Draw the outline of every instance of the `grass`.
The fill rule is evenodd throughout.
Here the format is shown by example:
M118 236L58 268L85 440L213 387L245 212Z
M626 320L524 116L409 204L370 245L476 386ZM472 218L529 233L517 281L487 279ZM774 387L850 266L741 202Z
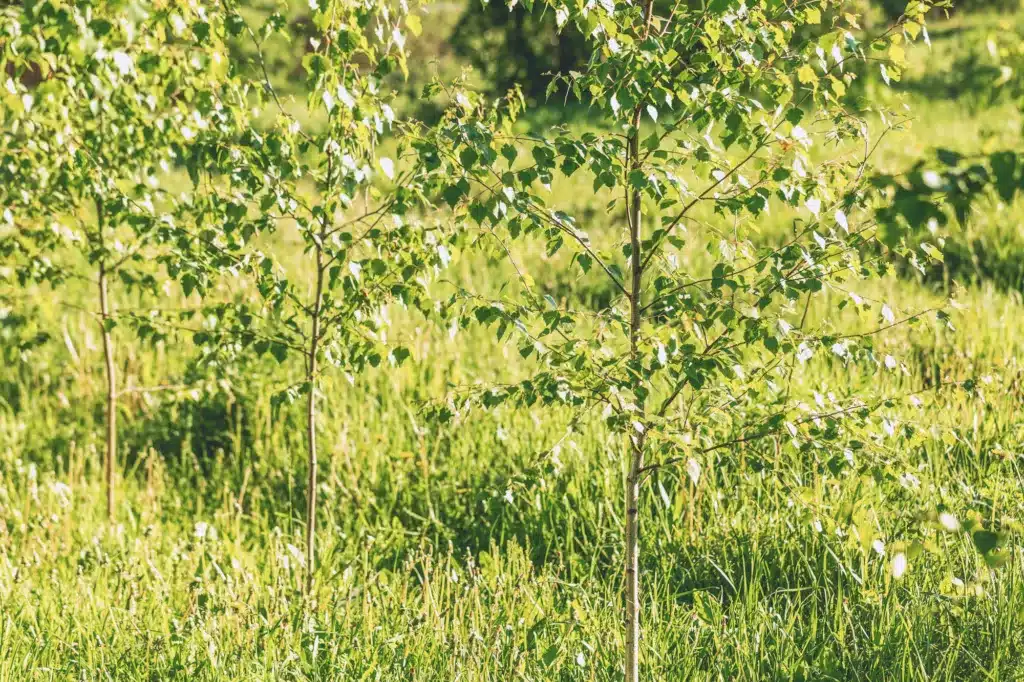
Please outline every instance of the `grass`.
M596 418L571 434L565 412L477 413L452 428L429 424L419 407L451 383L522 369L518 354L480 330L464 330L453 344L446 332L409 318L400 323L415 359L399 370L326 379L321 429L323 448L318 589L309 603L301 596L304 433L298 408L271 409L267 395L297 380L302 368L250 359L235 367L196 367L187 337L149 348L121 342L116 360L125 386L189 385L189 389L124 393L118 524L106 522L100 460L103 382L96 324L74 306L90 307L89 291L62 290L60 306L48 290L27 289L15 299L26 326L8 325L0 371L0 679L393 680L614 680L621 675L623 447ZM1005 529L1024 517L1022 486L1024 314L1019 289L977 270L957 295L953 332L926 322L887 331L879 344L903 362L906 372L818 359L795 372L794 392L807 397L824 388L902 394L961 379L978 378L980 396L950 389L927 392L920 408L899 400L884 415L947 433L945 440L883 439L852 457L802 453L782 443L720 452L695 486L681 470L659 471L643 490L643 672L648 680L1014 680L1024 678L1024 554L1014 537L997 569L986 564L967 533L944 530L939 511ZM877 161L897 170L935 145L974 144L1019 113L1003 104L977 111L932 89L907 88L906 98L921 117L910 131L888 139ZM890 277L858 293L912 312L944 300L927 282ZM992 204L970 225L968 235L999 245L1021 239L1020 207ZM934 30L936 55L949 55L998 19L984 16ZM491 284L509 276L508 266L479 259L461 264L463 275ZM20 353L13 339L42 330L52 335L42 347ZM922 73L941 77L948 62L916 49ZM843 328L869 330L875 319L848 310ZM594 233L609 229L602 202L591 213ZM901 552L910 558L906 574L895 578L892 560ZM777 216L764 233L785 229L786 216ZM707 257L692 252L686 262L702 268ZM172 292L168 306L189 304Z

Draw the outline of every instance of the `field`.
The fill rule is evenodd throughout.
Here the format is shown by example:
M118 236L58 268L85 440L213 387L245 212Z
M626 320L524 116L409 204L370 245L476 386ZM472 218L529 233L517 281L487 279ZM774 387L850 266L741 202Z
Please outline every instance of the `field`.
M515 346L495 341L493 330L469 327L455 337L410 313L395 310L397 330L413 353L407 364L350 377L328 373L322 388L318 581L311 597L302 595L306 430L300 405L271 406L268 396L302 379L301 364L253 358L225 366L198 365L187 333L155 346L122 343L116 358L122 383L116 524L107 522L102 476L103 365L91 287L70 285L58 293L38 285L16 292L0 316L0 455L0 680L621 680L625 448L596 415L570 433L568 411L498 409L445 426L428 420L423 404L442 398L448 386L517 375L525 366ZM818 358L794 370L793 391L810 401L821 386L845 393L864 387L896 397L885 418L943 434L935 439L890 438L857 455L807 458L781 440L773 450L740 446L717 451L695 482L684 469L665 468L649 478L641 495L642 671L650 680L1024 680L1024 553L1016 530L1024 516L1024 373L1023 205L992 199L977 207L968 226L949 227L945 273L893 273L857 295L891 304L899 316L952 301L950 330L931 318L881 331L875 345L901 362L896 368ZM985 45L986 35L1016 27L1016 18L976 12L931 25L931 48L917 43L910 52L912 67L891 94L873 71L865 88L908 105L913 124L885 139L875 159L880 169L896 173L939 145L966 151L1008 144L1017 137L1022 118L1013 101L983 99L953 64L955 57ZM454 262L460 278L494 289L515 275L508 263L468 251ZM970 521L999 530L1000 561L986 561L971 534L955 528ZM576 195L595 235L618 228L583 183ZM848 308L840 323L850 331L871 331L877 320ZM169 286L161 308L188 308L198 301ZM789 218L782 212L764 222L764 240L786 233ZM518 254L542 270L550 266L539 244ZM44 331L48 341L21 352L15 342ZM693 251L684 265L707 269L708 254ZM119 310L142 309L151 302L120 298ZM974 380L975 392L948 385Z

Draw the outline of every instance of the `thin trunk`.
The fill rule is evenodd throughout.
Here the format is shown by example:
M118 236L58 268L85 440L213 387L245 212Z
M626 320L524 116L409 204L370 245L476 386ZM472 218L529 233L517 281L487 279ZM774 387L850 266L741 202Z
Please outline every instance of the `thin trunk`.
M640 597L639 590L639 533L638 512L639 478L643 464L644 433L630 433L630 464L626 487L626 526L625 530L626 552L626 648L625 682L639 682ZM641 244L641 216L639 192L633 191L629 206L632 281L629 299L630 309L630 355L634 360L638 354L638 338L641 321L641 293L642 265L640 248ZM628 154L630 166L638 164L639 113L633 119L634 127L629 140Z
M115 459L117 444L116 416L117 386L113 343L109 329L111 315L108 291L108 273L105 260L105 254L101 254L98 269L98 286L101 317L100 324L105 363L105 370L107 386L105 421L106 425L105 461L104 465L107 509L108 520L114 521L114 481ZM97 228L100 247L103 248L104 213L102 203L96 200Z
M626 526L625 530L626 552L626 645L625 682L639 682L640 604L639 575L639 529L638 506L640 477L644 459L645 431L630 433L630 464L626 487ZM630 314L630 358L635 362L638 358L639 333L641 325L643 261L641 251L642 238L641 223L641 194L639 190L632 190L627 208L630 236L631 285L629 294ZM634 109L627 151L627 165L631 171L640 169L641 163L639 151L640 124L643 110L642 100ZM647 0L644 12L643 38L649 34L653 9L653 0ZM638 420L642 425L644 418L644 407L640 401Z
M101 313L101 327L107 385L106 408L106 433L105 478L108 520L114 520L114 480L115 456L117 444L116 415L116 371L112 338L107 326L110 314L107 286L107 274L102 261L99 270L99 290Z
M316 265L317 271L316 290L312 313L312 325L307 367L308 398L307 403L308 470L306 528L306 552L307 558L306 593L311 594L315 567L315 539L317 476L316 419L316 399L318 347L320 339L320 319L324 279L323 249L318 245L316 251Z
M626 682L635 682L639 680L640 597L639 590L639 534L638 515L639 477L643 459L643 446L634 441L631 448L631 463L626 489L627 518L626 523L626 576L627 580L626 593Z

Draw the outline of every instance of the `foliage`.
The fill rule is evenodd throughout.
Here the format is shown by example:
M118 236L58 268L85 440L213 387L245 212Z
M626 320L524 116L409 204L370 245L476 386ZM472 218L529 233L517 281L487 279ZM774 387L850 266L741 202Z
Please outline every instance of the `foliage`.
M553 372L481 397L489 405L510 398L527 403L538 401L583 404L593 398L610 404L612 419L623 431L640 430L630 417L650 396L649 384L665 380L666 395L677 389L699 395L693 431L703 431L705 408L725 395L701 391L708 383L739 381L735 395L745 395L744 382L733 370L740 349L754 349L761 358L750 366L766 369L778 355L829 350L838 339L834 334L814 335L798 328L800 305L807 297L872 264L856 262L860 248L875 235L869 224L861 231L854 220L867 159L853 154L815 166L806 151L816 143L826 147L866 133L861 121L836 104L835 90L843 90L842 63L863 54L851 34L844 45L841 30L802 40L773 23L773 16L752 9L742 25L728 14L722 22L706 14L678 15L643 40L629 33L643 23L635 7L620 17L596 13L581 19L606 28L593 31L599 47L587 73L566 78L577 93L587 92L626 133L564 133L549 139L514 134L511 129L519 103L513 95L506 110L479 121L465 94L457 94L444 131L420 150L436 159L438 177L448 179L441 193L463 221L481 225L482 241L503 250L509 238L535 234L545 240L549 257L568 247L580 278L601 271L622 294L609 310L576 310L533 296L529 276L522 277L522 299L515 302L468 299L467 312L484 324L496 324L499 337L520 331L522 356L540 355ZM640 306L654 321L632 366L620 357L628 344L627 273L633 249L624 230L612 244L595 246L572 217L547 204L548 191L557 196L555 177L589 172L595 193L607 191L609 212L622 211L623 196L635 194L661 222L640 245L649 295ZM745 236L774 202L805 210L794 239L782 249L761 250ZM709 274L674 270L672 250L704 237L722 257ZM722 227L695 223L707 231L686 230L687 217L702 201L710 205ZM681 66L676 55L693 52L688 42L735 47ZM650 121L637 165L628 166L628 138L638 135L641 116ZM902 55L900 31L879 39L892 41L889 55ZM699 19L708 24L706 33L673 28ZM758 27L761 21L780 41L763 43ZM819 65L815 52L823 44L835 61ZM668 439L659 445L670 458L682 444ZM715 136L696 137L690 130L710 130ZM856 264L851 268L829 266L830 261ZM529 157L520 161L520 145L529 148ZM803 20L821 21L816 9ZM690 177L705 183L691 190ZM805 107L815 118L804 122Z
M3 159L4 255L14 266L8 276L22 286L31 281L45 280L58 284L81 276L79 263L69 254L80 253L92 270L101 264L126 287L141 287L155 294L160 284L145 264L153 252L145 247L166 244L174 222L164 206L175 199L161 183L180 157L184 145L194 134L198 113L193 98L199 83L219 72L217 43L203 45L177 43L174 38L185 20L177 8L148 13L141 7L117 3L98 3L95 7L78 3L45 2L28 5L21 14L6 9L3 22L4 70L9 74L4 95Z
M895 244L906 231L919 229L926 226L933 231L939 226L945 226L952 217L960 223L967 223L973 205L993 192L1005 202L1011 202L1024 187L1024 168L1018 166L1019 158L1014 151L1004 150L970 156L948 149L940 148L934 152L934 156L918 160L913 167L900 175L880 174L872 180L884 198L876 212L878 218L889 228L885 238Z

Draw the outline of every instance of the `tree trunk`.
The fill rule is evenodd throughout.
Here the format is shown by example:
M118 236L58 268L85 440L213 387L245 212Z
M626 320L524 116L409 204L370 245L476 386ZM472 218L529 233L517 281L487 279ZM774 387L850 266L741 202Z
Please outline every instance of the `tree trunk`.
M100 308L100 325L104 355L107 388L105 420L106 424L105 462L104 460L107 514L109 522L114 520L114 474L117 439L116 419L117 397L116 368L114 358L114 349L110 329L111 313L108 292L108 274L104 241L105 215L103 202L97 197L95 201L97 233L97 239L100 250L98 265L98 288Z
M105 478L108 519L112 521L114 517L114 479L115 457L117 444L116 413L117 390L113 343L107 323L111 318L108 295L106 263L100 260L98 281L101 317L100 323L105 363L105 370L107 386L105 422L106 421Z
M639 485L643 464L645 439L644 408L642 398L638 406L637 421L643 429L630 429L630 464L626 487L625 569L626 577L626 643L625 682L639 682L640 604L639 575L639 524L638 511ZM630 314L630 357L633 362L639 359L638 345L641 322L643 261L641 251L642 240L641 219L641 192L635 189L630 193L627 209L630 244L631 285L629 294ZM640 125L643 109L642 100L633 111L627 151L627 166L631 171L640 169L642 164L639 151ZM649 34L653 9L653 0L647 0L644 12L643 39Z
M637 682L639 677L640 598L639 587L639 534L638 513L639 479L643 456L642 443L637 443L638 437L633 439L631 446L631 465L626 487L626 505L627 509L626 528L626 659L625 677L626 682Z
M307 402L308 479L307 487L306 536L306 547L307 569L305 588L307 595L312 591L315 566L315 537L317 482L316 411L318 345L320 340L320 319L323 291L324 277L323 250L318 246L316 250L316 263L317 273L315 298L313 303L311 336L307 364L308 397Z
M639 534L638 511L639 482L644 454L644 434L633 428L630 437L630 464L626 487L626 526L625 530L626 552L626 651L625 682L637 682L639 678L640 598L639 587ZM638 355L638 338L641 322L641 287L642 283L641 234L641 197L639 191L632 191L628 209L631 249L630 330L630 356L635 360ZM631 169L639 168L639 126L641 113L638 107L633 117L633 127L630 135L628 149L628 164ZM641 404L639 419L642 425L643 408Z

